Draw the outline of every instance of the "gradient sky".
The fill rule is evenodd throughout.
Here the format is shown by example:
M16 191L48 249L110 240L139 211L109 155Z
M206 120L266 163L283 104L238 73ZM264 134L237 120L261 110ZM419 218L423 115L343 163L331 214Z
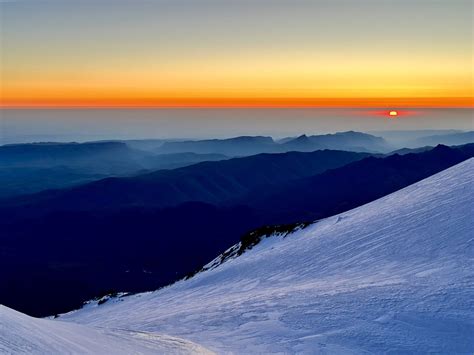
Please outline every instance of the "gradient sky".
M293 0L128 0L49 0L0 0L1 15L0 96L2 106L26 107L33 106L353 106L472 106L473 90L473 12L471 0L313 0L309 1Z

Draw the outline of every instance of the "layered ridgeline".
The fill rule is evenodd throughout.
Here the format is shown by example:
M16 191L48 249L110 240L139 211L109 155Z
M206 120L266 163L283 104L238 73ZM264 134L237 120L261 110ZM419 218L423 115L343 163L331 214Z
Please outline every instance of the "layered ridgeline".
M417 145L434 145L438 144L453 145L459 145L466 144L474 142L474 131L469 131L467 132L462 132L446 134L439 134L431 135L419 138L416 142Z
M452 132L442 135L442 131L414 132L402 132L402 138L414 134L416 138L388 143L383 138L364 133L350 131L332 134L291 137L275 141L270 137L255 136L193 141L149 139L141 140L107 141L79 143L46 143L16 144L0 146L0 198L72 186L113 176L129 176L162 169L173 169L205 161L215 161L238 156L246 156L264 153L282 153L292 151L308 152L326 149L378 153L385 153L401 146L419 147L425 145L435 146L439 143L451 145L473 142L472 132ZM392 139L392 135L387 132L380 132Z
M469 145L455 148L440 146L422 153L379 157L368 157L362 153L323 151L311 153L288 153L276 155L267 154L218 162L204 163L163 173L158 172L128 179L110 179L82 187L14 200L12 204L3 204L0 215L0 246L2 253L0 260L0 302L32 315L49 315L79 307L83 301L113 290L138 292L164 286L192 272L235 243L247 232L265 225L311 221L339 213L386 195L456 164L474 155L473 147ZM167 200L162 196L178 196L181 200ZM163 202L175 204L166 206Z
M284 141L275 141L270 137L255 136L193 141L159 140L160 139L91 142L81 143L47 143L15 144L0 146L0 198L72 186L113 176L129 176L164 169L173 169L205 161L215 161L237 156L246 156L264 153L281 153L291 151L303 151L308 152L323 149L336 149L350 151L373 152L387 152L391 148L382 138L359 132L340 132L342 133L284 139Z
M394 186L400 188L444 169L474 155L474 144L455 147L440 146L415 154L394 155L368 158L370 154L341 151L321 150L307 153L293 152L278 154L261 154L253 156L213 162L204 162L181 168L170 170L163 170L127 177L108 178L67 189L48 191L16 198L0 200L0 211L7 213L5 206L17 215L25 215L55 211L82 211L134 207L161 207L176 206L186 202L197 201L221 205L253 203L253 199L260 199L277 193L304 197L301 192L308 189L312 190L318 186L328 187L317 180L312 182L311 178L327 171L339 168L353 162L364 161L352 165L349 172L344 171L341 175L347 175L346 183L350 181L352 174L359 174L368 181L373 181L372 174L364 174L372 169L383 168L383 175L390 176ZM280 191L288 186L295 187L294 191ZM20 213L12 208L26 208ZM412 178L404 179L405 174L412 175ZM332 184L328 179L324 184ZM380 179L379 184L386 183ZM404 178L397 181L396 177ZM279 200L286 201L286 197Z
M31 193L54 188L60 188L77 185L111 176L126 176L161 169L171 169L189 165L203 161L212 161L225 159L228 157L217 154L198 154L190 152L171 154L158 154L132 148L136 142L129 143L116 142L64 143L41 143L8 145L0 146L0 198L23 194Z
M43 212L54 210L90 210L131 207L157 207L176 206L183 202L196 201L211 203L221 203L226 200L233 199L261 186L275 186L291 180L311 176L368 157L366 153L324 150L307 153L295 152L279 154L264 154L215 162L205 162L173 170L159 170L154 172L127 177L109 178L68 189L49 191L23 197L0 201L0 207L28 206L28 210L34 210Z
M439 144L450 145L460 145L474 143L474 131L468 131L454 130L416 130L386 131L372 132L377 136L383 137L388 144L396 147L415 148L426 146L435 146Z
M349 131L332 134L292 137L276 141L269 137L239 137L228 139L218 139L194 141L166 142L155 150L158 152L173 153L192 151L198 153L218 153L230 156L239 156L252 155L262 153L279 153L293 151L305 151L307 152L316 150L327 149L378 153L391 151L392 148L383 138L360 132Z
M419 153L402 155L395 154L384 158L378 157L369 157L349 164L341 168L328 170L320 174L283 184L275 188L268 186L257 191L253 191L242 199L259 215L265 216L265 221L271 223L290 223L313 220L326 217L358 206L378 198L409 185L469 158L474 156L474 144L455 147L448 147L440 145L430 150Z
M106 332L118 329L128 333L165 334L186 339L218 352L244 352L413 353L473 353L474 316L471 311L474 287L472 257L474 186L472 179L474 171L474 158L464 162L394 193L355 209L316 222L307 227L289 233L280 227L277 233L270 232L255 234L251 242L239 243L209 264L207 270L155 292L112 298L89 303L83 309L60 316L57 320L42 321L67 330L64 321ZM47 342L40 338L22 337L32 347L39 343L45 351L54 351L61 341L65 349L76 342L74 334L62 334L64 338L56 339L55 348L44 347ZM10 344L6 330L12 321L9 310L0 314L4 326L0 343L8 352L22 344ZM33 320L19 317L18 322L27 328Z

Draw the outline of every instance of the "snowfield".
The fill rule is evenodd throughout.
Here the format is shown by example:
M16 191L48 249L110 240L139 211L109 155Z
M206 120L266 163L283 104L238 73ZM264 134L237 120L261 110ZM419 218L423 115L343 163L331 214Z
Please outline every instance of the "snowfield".
M109 300L102 305L92 302L82 309L63 315L57 320L36 320L2 308L0 314L0 351L15 351L27 346L44 351L59 349L81 352L79 336L89 339L90 346L112 345L112 339L125 346L137 346L136 353L152 344L136 341L137 334L166 334L193 342L183 347L187 350L206 351L194 343L219 353L388 353L474 353L474 158L460 164L422 181L371 203L333 217L322 220L287 236L273 236L263 240L249 251L212 269L157 291ZM11 323L23 329L17 339L9 328ZM35 322L43 322L46 334L39 334ZM54 329L54 343L50 343L52 335L48 329ZM157 346L166 346L160 342L158 335ZM158 347L156 352L169 352Z
M0 354L117 354L150 354L154 353L173 354L210 354L211 352L200 346L191 342L173 337L156 334L118 329L103 329L90 327L77 324L34 318L0 305Z

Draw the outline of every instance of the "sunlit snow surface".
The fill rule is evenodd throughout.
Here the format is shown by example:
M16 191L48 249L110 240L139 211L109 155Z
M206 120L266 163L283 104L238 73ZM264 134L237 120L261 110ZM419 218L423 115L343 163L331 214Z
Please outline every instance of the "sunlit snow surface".
M318 222L285 238L275 237L267 238L248 252L213 269L155 292L126 297L100 305L92 303L81 310L61 316L60 320L98 327L104 332L115 329L170 335L191 341L217 352L253 353L258 352L348 353L415 352L462 353L474 351L474 197L474 158L445 171L367 205ZM0 327L0 350L4 340Z
M64 322L33 318L0 305L0 354L18 353L33 354L150 354L154 353L193 354L197 353L206 354L211 353L204 348L189 341L169 336L144 332L131 331L126 329L105 329Z

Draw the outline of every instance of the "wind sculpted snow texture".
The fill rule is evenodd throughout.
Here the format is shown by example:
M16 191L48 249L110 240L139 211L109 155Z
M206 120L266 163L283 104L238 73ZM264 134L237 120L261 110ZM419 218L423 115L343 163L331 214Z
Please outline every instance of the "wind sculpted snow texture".
M425 352L448 353L472 353L474 349L474 327L473 216L474 196L473 192L474 158L371 203L319 222L285 237L275 236L267 238L241 256L230 260L215 268L161 290L109 301L99 306L95 302L78 311L64 315L59 319L96 326L168 334L196 342L218 352L254 353L259 352L348 353Z

